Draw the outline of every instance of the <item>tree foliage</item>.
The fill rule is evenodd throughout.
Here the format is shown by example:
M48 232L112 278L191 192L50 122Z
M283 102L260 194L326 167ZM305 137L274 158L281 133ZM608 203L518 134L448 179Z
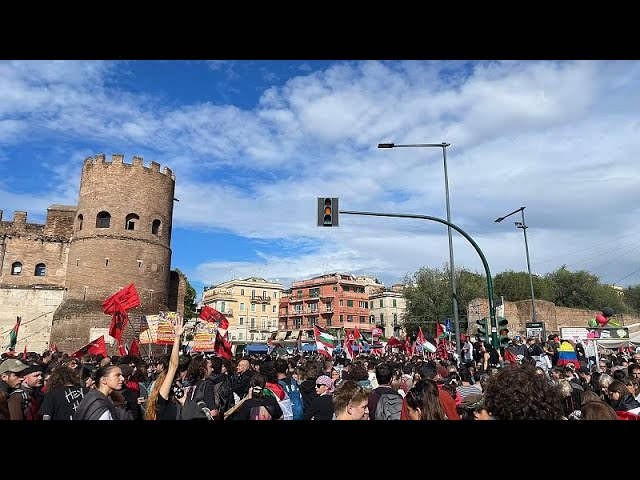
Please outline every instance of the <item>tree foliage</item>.
M453 319L453 306L449 268L440 269L423 267L412 275L407 275L403 281L405 286L403 292L407 302L407 308L403 325L408 334L413 337L417 334L419 327L421 327L425 335L435 335L435 321L443 322L447 318ZM484 276L464 269L457 269L456 274L456 287L458 302L459 317L466 316L467 306L472 299L486 294L486 281Z
M600 311L605 307L612 307L616 313L640 312L640 286L628 287L622 295L610 285L602 284L597 276L585 271L571 272L563 265L557 270L543 276L532 276L536 300L548 300L561 307L586 309ZM448 266L442 270L423 267L415 273L404 278L404 294L407 300L407 308L405 316L404 327L408 334L414 337L420 326L426 335L433 335L435 331L435 320L442 322L447 318L452 318L452 306L450 278ZM530 282L528 272L505 271L496 275L493 280L495 296L511 302L530 300L531 296ZM456 273L456 281L460 319L466 318L468 306L473 298L487 297L486 276L460 268Z
M184 301L184 318L188 319L192 318L196 316L196 292L195 288L191 285L186 275L177 268L174 269L175 272L184 276L186 284L186 289Z

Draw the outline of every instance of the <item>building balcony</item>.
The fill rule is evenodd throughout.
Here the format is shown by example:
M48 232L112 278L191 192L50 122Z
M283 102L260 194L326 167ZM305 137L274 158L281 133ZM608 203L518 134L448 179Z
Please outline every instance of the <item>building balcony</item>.
M269 296L255 296L250 298L251 303L268 303L271 301L271 297Z

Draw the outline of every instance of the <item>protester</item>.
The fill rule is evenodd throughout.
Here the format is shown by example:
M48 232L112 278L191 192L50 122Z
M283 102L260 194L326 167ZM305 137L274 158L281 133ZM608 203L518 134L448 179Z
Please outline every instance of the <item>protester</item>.
M349 380L344 380L336 389L332 397L332 401L334 406L335 416L335 420L366 420L369 416L368 401L369 395L369 391L359 385L355 381Z

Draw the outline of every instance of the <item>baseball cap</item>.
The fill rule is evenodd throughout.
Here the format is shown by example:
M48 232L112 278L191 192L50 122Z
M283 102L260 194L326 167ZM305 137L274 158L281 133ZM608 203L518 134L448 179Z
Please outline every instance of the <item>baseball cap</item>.
M5 373L22 373L25 369L29 368L29 366L17 359L11 359L11 358L3 361L0 365L0 374Z

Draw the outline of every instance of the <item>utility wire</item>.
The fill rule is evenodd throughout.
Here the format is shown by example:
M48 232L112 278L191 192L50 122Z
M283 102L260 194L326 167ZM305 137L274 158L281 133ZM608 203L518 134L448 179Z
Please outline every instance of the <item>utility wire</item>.
M560 255L543 260L534 262L533 265L539 265L545 263L562 258L589 250L596 248L599 246L605 245L630 236L640 234L640 232L635 232L604 242L576 251Z
M640 241L633 244L625 245L616 249L607 252L593 257L588 258L580 262L569 264L569 266L576 266L582 264L591 260L601 258L605 256L628 247L633 246L633 248L621 254L614 256L612 259L605 263L591 268L591 270L596 270L614 261L619 258L624 256L639 248L640 248Z

